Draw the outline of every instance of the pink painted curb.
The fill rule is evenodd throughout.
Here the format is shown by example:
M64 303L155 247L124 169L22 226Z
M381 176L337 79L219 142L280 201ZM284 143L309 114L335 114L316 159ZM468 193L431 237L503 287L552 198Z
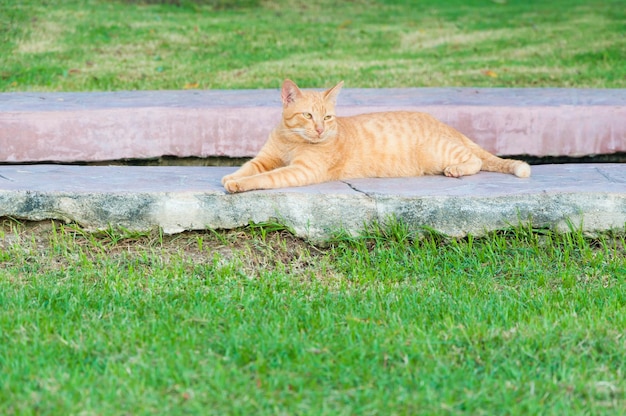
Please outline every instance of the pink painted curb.
M279 119L281 109L278 90L218 90L214 91L154 91L87 93L0 93L0 162L89 162L128 159L156 158L161 156L194 157L226 156L231 157L250 157L256 154ZM339 97L338 116L374 111L405 110L428 112L458 129L491 152L502 155L567 156L603 155L626 152L626 89L601 90L597 89L536 89L411 88L407 89L344 89Z

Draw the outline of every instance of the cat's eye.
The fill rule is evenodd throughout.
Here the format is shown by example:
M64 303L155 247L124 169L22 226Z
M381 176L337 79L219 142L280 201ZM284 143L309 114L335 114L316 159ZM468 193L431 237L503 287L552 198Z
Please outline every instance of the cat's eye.
M333 116L331 115L326 115L324 118L325 121L327 121L333 118Z
M307 119L311 119L312 118L312 114L307 112L303 112L305 113L302 113L303 117Z

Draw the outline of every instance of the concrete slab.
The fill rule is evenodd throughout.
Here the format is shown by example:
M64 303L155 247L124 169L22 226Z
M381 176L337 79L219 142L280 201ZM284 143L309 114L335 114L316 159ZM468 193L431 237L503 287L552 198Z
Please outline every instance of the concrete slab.
M156 158L161 156L194 157L226 156L231 157L251 157L256 154L279 119L281 108L277 90L154 91L81 93L0 93L0 162L93 162L126 159ZM346 89L339 96L338 115L349 115L376 111L407 110L428 112L463 132L491 152L502 155L559 156L578 156L612 154L626 152L626 89L535 89L416 88L400 89Z
M148 231L161 226L166 233L209 228L228 229L246 225L249 221L260 222L276 220L294 229L297 235L317 242L326 239L340 229L354 234L373 221L385 221L393 215L417 230L428 227L451 236L476 235L522 223L567 230L569 222L588 231L623 229L626 225L626 164L534 165L532 178L521 179L508 175L484 172L460 179L432 176L416 178L364 179L327 183L319 185L230 195L225 193L220 183L221 176L235 169L224 167L152 167L40 165L0 166L0 215L29 220L55 219L75 222L88 229L101 229L109 226Z

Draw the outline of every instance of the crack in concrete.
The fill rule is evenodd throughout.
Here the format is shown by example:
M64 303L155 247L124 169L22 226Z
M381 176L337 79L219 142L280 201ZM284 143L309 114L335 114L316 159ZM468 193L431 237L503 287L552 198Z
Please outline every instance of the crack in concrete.
M358 193L362 194L375 201L375 197L374 199L373 196L368 193L364 191L359 189L351 183L345 180L341 180L341 182L345 184L351 188L354 191Z
M353 184L346 180L341 180L341 182L345 184L349 187L354 191L367 197L369 200L373 202L374 207L374 211L375 217L377 222L381 223L381 214L380 209L378 203L378 199L376 198L372 195L358 188Z
M626 181L618 178L613 177L610 173L604 171L600 168L596 168L596 171L610 182L613 183L626 183Z

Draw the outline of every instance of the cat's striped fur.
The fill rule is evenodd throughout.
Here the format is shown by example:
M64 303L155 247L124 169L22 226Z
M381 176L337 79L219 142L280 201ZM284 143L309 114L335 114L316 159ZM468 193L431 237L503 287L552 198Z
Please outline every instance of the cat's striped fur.
M475 174L481 170L514 174L519 177L530 177L530 166L525 162L500 158L486 151L458 131L427 114L415 112L383 112L344 117L335 117L335 103L343 82L324 92L301 91L293 81L285 80L282 88L283 120L273 131L258 155L234 173L223 178L222 182L228 192L239 192L257 189L266 189L305 185L343 179L369 177L400 177L442 174L453 177Z

